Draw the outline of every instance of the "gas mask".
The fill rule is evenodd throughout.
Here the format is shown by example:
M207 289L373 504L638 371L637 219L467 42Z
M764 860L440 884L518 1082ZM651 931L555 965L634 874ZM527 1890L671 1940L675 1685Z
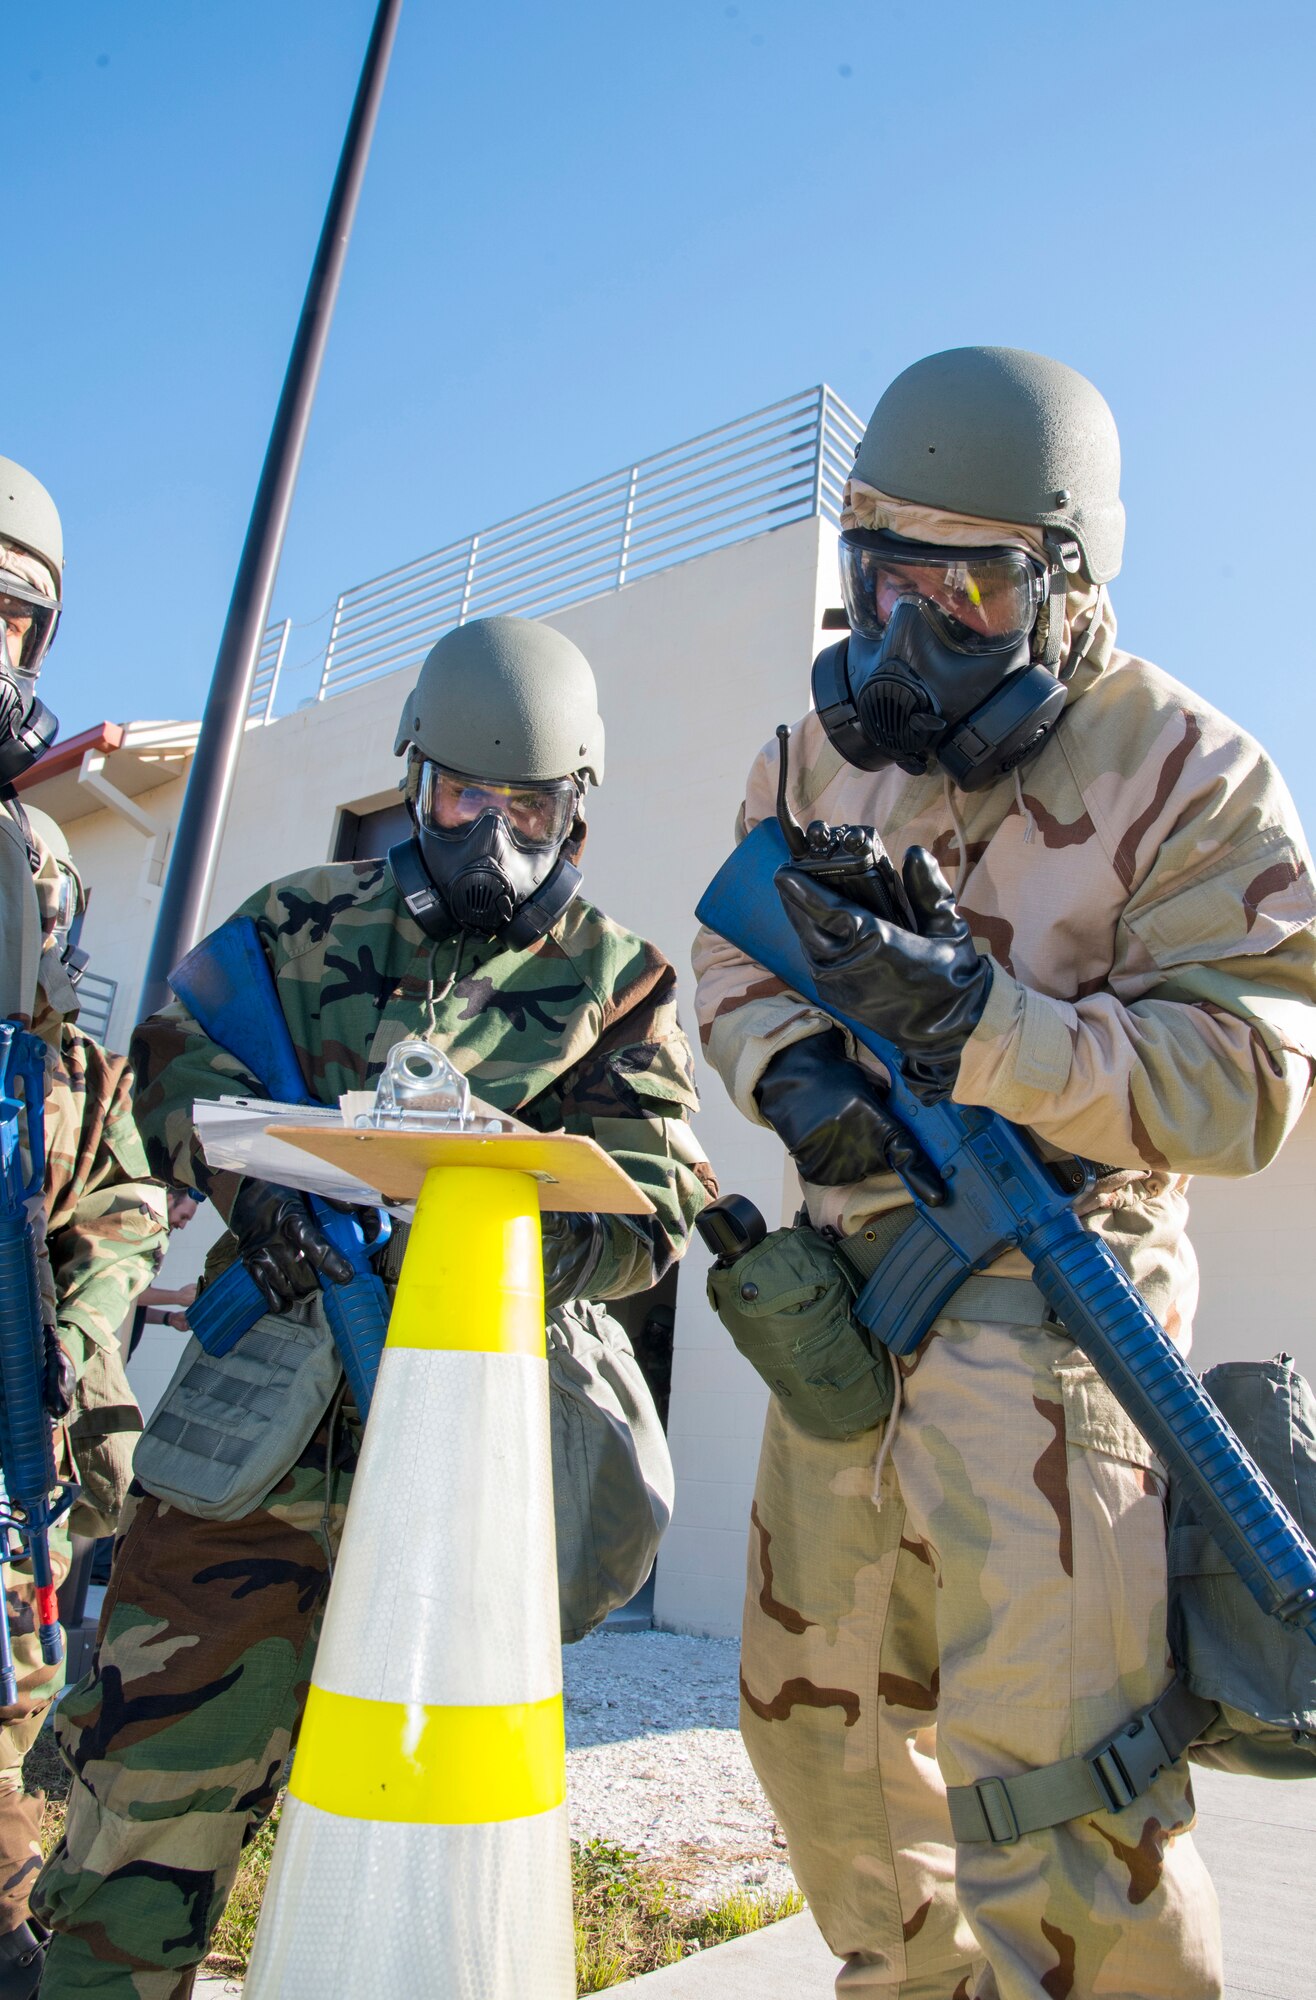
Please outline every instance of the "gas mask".
M1016 547L957 548L907 541L886 531L853 529L841 536L841 579L851 631L849 639L820 653L813 670L814 703L829 739L848 763L870 771L892 762L911 774L925 774L934 760L962 790L983 788L1039 751L1064 707L1067 690L1056 673L1063 630L1066 579L1080 560L1077 546L1057 549L1050 565ZM1046 640L1041 659L1034 659L1034 634L1043 605L1047 605Z
M56 861L51 882L38 881L38 896L42 905L44 934L51 940L75 988L89 963L89 954L79 945L87 903L87 894L77 873L61 861Z
M36 693L37 675L57 625L61 608L56 600L33 589L26 580L0 568L0 784L7 784L31 767L56 738L59 722Z
M545 934L564 912L580 885L580 873L560 852L576 817L582 787L574 777L517 784L470 778L423 759L412 809L416 836L390 849L389 866L411 913L430 936L445 937L455 928L523 950Z

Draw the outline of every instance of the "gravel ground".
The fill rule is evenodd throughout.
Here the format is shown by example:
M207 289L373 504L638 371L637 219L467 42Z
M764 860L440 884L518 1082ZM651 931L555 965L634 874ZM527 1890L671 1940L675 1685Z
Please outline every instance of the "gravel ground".
M605 1838L661 1865L662 1873L694 1904L707 1905L741 1886L781 1894L794 1887L781 1834L750 1766L738 1733L737 1643L659 1633L600 1631L564 1652L568 1803L573 1838Z

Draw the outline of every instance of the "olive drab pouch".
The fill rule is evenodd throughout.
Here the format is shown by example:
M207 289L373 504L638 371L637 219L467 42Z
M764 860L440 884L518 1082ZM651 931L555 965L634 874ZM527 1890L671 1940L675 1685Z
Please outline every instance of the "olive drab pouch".
M771 1232L732 1263L713 1265L706 1280L709 1300L739 1350L767 1383L793 1422L814 1437L842 1441L874 1428L886 1419L893 1401L892 1363L886 1348L872 1349L850 1310L862 1279L841 1251L805 1222Z
M1198 1518L1186 1493L1171 1487L1169 1528L1170 1640L1179 1678L1194 1694L1220 1705L1220 1716L1205 1728L1189 1753L1194 1761L1229 1771L1275 1778L1316 1777L1316 1648L1300 1625L1286 1625L1263 1612ZM1206 1371L1204 1384L1307 1537L1316 1539L1316 1397L1287 1354L1269 1361L1225 1363Z
M156 1497L202 1519L235 1520L249 1512L297 1460L324 1415L342 1376L337 1353L318 1290L282 1314L264 1316L223 1356L208 1355L195 1338L189 1340L173 1378L136 1448L133 1475Z
M575 1643L635 1594L648 1576L674 1504L674 1476L661 1421L624 1329L601 1305L578 1300L553 1311L547 1323L547 1355L560 1620L562 1643Z
M132 1474L134 1451L142 1432L142 1417L127 1379L120 1345L116 1336L109 1344L95 1343L77 1385L74 1409L68 1427L80 1495L69 1516L71 1533L94 1538L114 1535Z

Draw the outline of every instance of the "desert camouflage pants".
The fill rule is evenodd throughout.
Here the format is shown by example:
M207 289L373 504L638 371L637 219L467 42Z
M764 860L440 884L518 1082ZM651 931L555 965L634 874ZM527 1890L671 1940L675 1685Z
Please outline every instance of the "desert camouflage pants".
M1042 1328L943 1320L918 1357L903 1361L903 1398L876 1508L872 1496L875 1433L844 1446L808 1438L770 1408L752 1517L742 1668L742 1728L751 1758L788 1839L792 1866L841 1968L836 1993L853 2000L1212 2000L1222 1991L1218 1915L1213 1888L1188 1834L1194 1811L1186 1764L1177 1766L1121 1813L1096 1813L1005 1845L953 1845L944 1788L993 1775L1009 1776L1094 1747L1167 1686L1164 1486L1147 1446L1070 1342Z
M41 1862L39 1835L44 1795L24 1791L22 1763L35 1743L50 1706L64 1684L64 1664L48 1665L42 1659L35 1625L33 1588L24 1565L5 1569L6 1613L18 1687L18 1702L11 1708L0 1708L0 1935L9 1933L27 1919L29 1895ZM70 1564L70 1544L66 1527L61 1524L51 1534L52 1569L57 1586L67 1576Z
M64 1697L55 1723L61 1751L75 1774L65 1837L37 1881L32 1908L54 1930L41 1990L45 2000L95 1994L103 2000L185 2000L231 1890L244 1846L272 1809L304 1706L329 1578L328 1550L337 1548L356 1455L356 1432L339 1426L331 1497L326 1480L327 1430L323 1425L298 1462L253 1512L233 1522L204 1521L158 1502L134 1482L123 1516L91 1673Z

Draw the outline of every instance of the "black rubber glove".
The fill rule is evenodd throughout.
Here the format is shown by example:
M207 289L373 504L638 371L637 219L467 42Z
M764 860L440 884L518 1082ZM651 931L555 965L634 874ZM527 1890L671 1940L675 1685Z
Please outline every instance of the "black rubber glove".
M786 867L775 877L783 905L808 958L823 1003L875 1030L902 1053L906 1077L930 1101L948 1095L957 1076L962 1049L983 1011L991 984L992 964L976 952L968 925L957 909L950 887L929 850L915 846L907 851L903 871L904 886L919 928L914 932L874 916L816 880Z
M229 1215L229 1228L237 1239L241 1258L273 1314L283 1312L316 1289L321 1275L341 1284L352 1281L353 1266L337 1251L316 1225L302 1195L289 1187L246 1178L241 1184Z
M772 1058L756 1085L755 1099L762 1113L784 1141L804 1179L818 1185L849 1185L882 1171L897 1172L912 1192L934 1207L944 1201L944 1184L911 1136L891 1114L878 1081L847 1057L842 1032L836 1028L791 1045Z
M603 1223L593 1212L564 1212L543 1213L541 1220L545 1305L549 1310L583 1295L584 1289L599 1263L604 1245Z
M56 1329L48 1325L44 1328L45 1342L43 1381L43 1404L48 1415L58 1422L70 1414L75 1398L77 1377L73 1362L58 1337Z

